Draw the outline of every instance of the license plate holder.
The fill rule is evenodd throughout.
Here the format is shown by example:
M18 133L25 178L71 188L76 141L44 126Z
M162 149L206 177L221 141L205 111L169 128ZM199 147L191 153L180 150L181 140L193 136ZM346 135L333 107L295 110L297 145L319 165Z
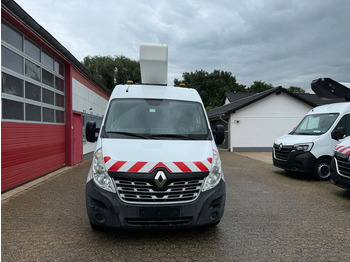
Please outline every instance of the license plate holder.
M139 209L139 216L142 218L175 218L180 217L181 213L181 211L180 207L144 207Z

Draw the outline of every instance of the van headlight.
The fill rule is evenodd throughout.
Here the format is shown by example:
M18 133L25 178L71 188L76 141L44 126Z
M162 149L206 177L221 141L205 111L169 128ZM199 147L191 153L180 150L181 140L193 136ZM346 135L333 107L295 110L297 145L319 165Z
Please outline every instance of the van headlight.
M300 144L295 144L294 146L294 150L299 151L304 151L306 152L311 150L313 146L313 143L304 143Z
M223 177L221 162L218 152L215 150L213 150L213 162L212 167L210 171L208 176L205 179L204 184L202 190L202 192L209 190L213 188L217 185L218 185L220 181Z
M111 178L108 174L103 160L102 150L103 149L99 148L94 155L93 162L92 171L92 175L93 179L97 186L98 186L103 189L111 192L116 193L116 190L113 182Z

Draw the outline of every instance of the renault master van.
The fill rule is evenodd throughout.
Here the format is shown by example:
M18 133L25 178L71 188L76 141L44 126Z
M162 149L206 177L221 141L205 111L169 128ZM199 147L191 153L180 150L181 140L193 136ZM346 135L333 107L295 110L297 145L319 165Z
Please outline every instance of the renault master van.
M279 138L274 141L273 150L273 163L275 166L286 170L299 172L312 173L316 180L328 180L330 177L330 167L334 146L342 141L346 137L350 135L350 102L324 105L314 108L305 116L297 127L290 133Z
M223 126L218 126L212 133L202 100L195 89L166 86L166 77L160 75L161 71L165 72L164 66L158 64L167 61L167 47L162 45L141 45L140 51L141 74L143 85L118 85L112 92L101 127L97 129L95 123L89 122L86 127L87 141L96 142L96 148L86 184L86 198L87 212L92 228L111 227L120 228L185 227L218 224L224 212L225 202L225 182L219 154L215 142L222 143L224 138Z

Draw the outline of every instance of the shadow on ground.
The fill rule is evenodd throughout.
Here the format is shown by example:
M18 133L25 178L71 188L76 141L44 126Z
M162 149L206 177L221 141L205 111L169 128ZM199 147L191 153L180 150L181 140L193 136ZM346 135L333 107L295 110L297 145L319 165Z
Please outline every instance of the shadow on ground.
M276 174L292 179L304 181L316 181L313 177L311 173L305 173L292 171L280 170L274 170L276 171L272 171Z

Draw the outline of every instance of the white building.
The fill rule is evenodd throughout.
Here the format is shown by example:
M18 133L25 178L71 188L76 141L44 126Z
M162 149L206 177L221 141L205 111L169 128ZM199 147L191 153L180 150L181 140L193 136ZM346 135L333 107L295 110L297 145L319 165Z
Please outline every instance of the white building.
M222 147L234 152L245 151L271 151L274 140L282 135L292 131L305 115L313 108L319 105L334 102L344 101L342 99L334 100L322 100L313 94L298 94L292 93L281 87L277 87L260 93L227 93L223 100L225 104L208 112L208 116L210 120L212 127L218 124L223 124L227 130L226 141Z

